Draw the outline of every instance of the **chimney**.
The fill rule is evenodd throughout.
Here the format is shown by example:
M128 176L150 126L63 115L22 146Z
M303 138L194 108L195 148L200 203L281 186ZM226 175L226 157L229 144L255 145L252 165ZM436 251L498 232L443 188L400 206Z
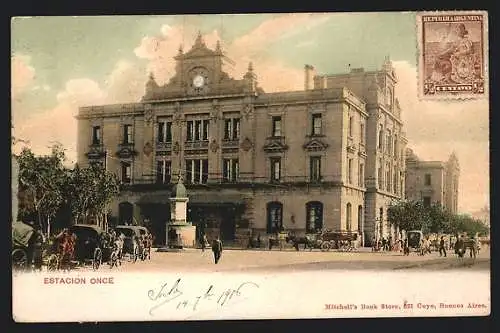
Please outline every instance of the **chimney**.
M312 65L308 65L306 64L304 68L305 78L304 84L304 88L306 91L309 90L313 90L314 88L314 77L316 74L314 67Z

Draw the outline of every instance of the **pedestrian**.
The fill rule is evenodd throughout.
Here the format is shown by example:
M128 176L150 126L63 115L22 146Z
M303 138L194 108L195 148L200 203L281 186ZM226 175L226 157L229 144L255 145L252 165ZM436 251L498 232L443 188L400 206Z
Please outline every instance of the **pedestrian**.
M222 243L218 235L213 241L212 244L212 250L214 254L214 257L215 263L216 265L219 261L222 253L223 248L222 247Z
M470 248L469 246L470 252L470 257L475 259L476 257L477 244L475 239L476 238L472 237L469 242L470 242Z
M405 239L404 242L403 249L404 255L408 256L410 251L409 252L409 248L408 239Z
M444 235L443 237L442 235L439 243L439 254L441 257L443 254L445 258L447 255L445 245Z
M204 252L206 247L207 239L205 234L203 234L201 238L201 246L202 252Z

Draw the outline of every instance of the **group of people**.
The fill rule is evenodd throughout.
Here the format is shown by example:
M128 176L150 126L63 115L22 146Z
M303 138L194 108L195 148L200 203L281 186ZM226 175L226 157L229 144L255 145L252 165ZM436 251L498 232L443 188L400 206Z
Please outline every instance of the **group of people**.
M208 244L210 246L214 255L214 261L216 265L219 261L221 257L223 249L222 242L219 236L217 236L212 240L211 245L208 241L206 234L203 234L200 239L200 243L202 252L204 252Z

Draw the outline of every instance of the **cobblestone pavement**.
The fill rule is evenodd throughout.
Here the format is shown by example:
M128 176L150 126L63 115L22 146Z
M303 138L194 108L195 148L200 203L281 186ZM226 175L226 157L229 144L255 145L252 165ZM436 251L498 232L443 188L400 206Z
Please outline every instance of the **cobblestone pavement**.
M476 259L469 258L468 253L465 258L460 259L452 253L448 253L448 257L440 257L436 251L423 257L413 253L406 257L398 252L387 252L373 253L366 249L358 252L347 253L343 252L300 251L290 250L281 251L277 250L225 250L219 263L215 266L212 252L208 250L204 252L198 249L187 249L176 252L158 252L154 248L150 260L131 262L127 257L120 266L111 270L116 271L130 272L147 271L156 272L163 271L170 272L174 271L195 272L243 272L248 273L253 272L299 270L329 270L333 269L352 270L445 270L453 269L482 270L490 270L490 258L489 249L483 249ZM110 270L108 264L103 264L99 270ZM82 269L91 270L91 267Z

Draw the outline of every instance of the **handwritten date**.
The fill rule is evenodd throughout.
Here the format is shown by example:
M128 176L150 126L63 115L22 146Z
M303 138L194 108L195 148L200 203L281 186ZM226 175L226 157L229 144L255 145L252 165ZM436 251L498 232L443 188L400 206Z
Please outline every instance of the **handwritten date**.
M231 300L241 297L243 295L243 291L247 291L250 287L259 288L259 285L253 282L243 282L236 288L227 288L222 291L216 292L214 286L211 285L195 297L185 296L181 284L181 279L179 278L172 284L165 283L157 290L152 289L148 290L148 296L149 300L155 303L149 310L149 314L153 316L156 311L167 304L171 304L175 309L180 310L182 309L187 310L196 311L201 303L210 303L222 307L229 305Z

